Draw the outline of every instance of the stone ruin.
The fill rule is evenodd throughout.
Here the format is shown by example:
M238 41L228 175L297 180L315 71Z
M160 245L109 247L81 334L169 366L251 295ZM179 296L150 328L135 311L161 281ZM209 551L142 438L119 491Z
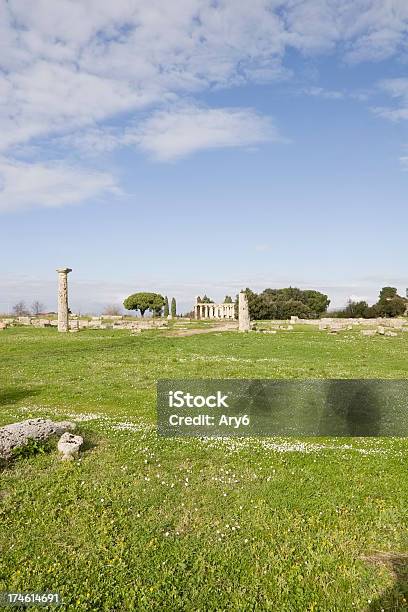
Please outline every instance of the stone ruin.
M239 294L238 315L238 319L239 323L238 328L240 332L246 332L250 331L250 321L248 301L247 296L245 292L241 291Z
M196 297L196 302L194 306L194 318L198 320L203 319L208 319L235 320L235 303L223 303L219 304L211 303L206 303L198 302L198 297Z
M58 276L58 332L69 332L69 319L68 296L68 274L73 270L69 268L57 268Z
M54 422L48 419L35 418L20 422L7 425L0 428L0 459L5 460L11 459L16 450L25 446L31 441L35 441L44 442L49 438L56 435L60 436L75 429L75 424L68 421Z
M94 316L88 319L73 315L69 316L68 299L68 274L73 270L69 268L58 268L58 320L26 316L6 317L0 320L0 331L10 326L18 325L31 326L40 328L57 327L59 332L77 332L82 329L127 329L136 334L146 330L161 329L168 327L168 321L162 318L145 320L130 320L121 315L108 315ZM255 322L252 328L259 332L268 333L274 333L278 330L293 331L293 324L297 324L317 326L320 331L324 331L335 335L341 332L360 329L363 336L397 336L397 331L408 332L408 322L405 318L349 319L341 319L330 317L326 317L319 319L302 319L297 316L291 316L289 321L282 321L274 320L268 329L256 329ZM197 297L194 307L194 318L198 320L202 319L235 321L235 303L224 303L220 304L199 302ZM238 314L238 329L242 332L251 331L248 302L245 292L240 291L239 295ZM191 319L183 318L182 325Z

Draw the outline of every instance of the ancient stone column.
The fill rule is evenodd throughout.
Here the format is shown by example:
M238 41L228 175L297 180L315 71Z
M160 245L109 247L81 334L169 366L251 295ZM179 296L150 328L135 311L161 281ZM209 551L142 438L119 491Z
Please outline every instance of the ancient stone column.
M239 294L239 306L238 310L239 314L239 332L246 332L250 330L250 322L248 302L245 292L241 291Z
M57 269L58 275L58 332L68 332L69 330L68 300L68 284L67 277L68 273L72 271L70 268L61 268Z

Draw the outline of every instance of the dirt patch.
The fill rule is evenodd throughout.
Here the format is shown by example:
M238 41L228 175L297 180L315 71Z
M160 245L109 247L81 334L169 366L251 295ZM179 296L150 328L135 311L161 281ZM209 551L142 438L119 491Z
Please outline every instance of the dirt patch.
M370 600L365 612L400 612L408 610L408 554L403 553L381 552L380 552L361 557L366 563L380 567L386 567L393 579L393 584L383 592L375 600Z
M402 572L408 573L408 554L397 553L387 552L378 552L370 555L363 556L362 558L364 561L373 565L382 566L386 566L393 575L395 577L399 576Z

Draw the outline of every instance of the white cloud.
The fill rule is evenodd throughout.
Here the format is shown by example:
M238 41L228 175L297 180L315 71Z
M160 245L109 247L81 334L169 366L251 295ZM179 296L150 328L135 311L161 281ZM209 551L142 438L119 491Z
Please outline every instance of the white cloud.
M347 17L347 24L346 33L349 38L348 49L346 56L350 61L377 61L386 59L399 52L404 52L406 48L408 27L408 5L406 0L357 0L359 1L346 3L351 9Z
M395 78L383 80L379 84L379 88L397 102L397 107L376 107L372 108L372 111L379 116L392 121L396 121L408 119L408 78Z
M159 160L164 161L176 159L204 149L212 149L226 147L247 147L271 140L278 141L280 138L271 120L261 116L251 109L238 109L230 108L208 109L190 105L174 109L157 111L137 127L127 132L125 136L125 143L134 143L150 155Z
M321 87L313 86L315 87L310 87L303 90L303 93L310 96L317 97L334 100L343 99L345 96L344 92L335 90L328 90Z
M202 109L185 101L205 90L287 78L292 74L285 62L287 51L293 49L305 55L337 51L349 61L376 60L407 52L408 4L405 0L262 0L238 3L234 0L152 0L145 2L138 0L37 0L34 7L31 0L0 0L0 150L5 154L17 146L55 135L66 136L74 144L77 131L87 129L88 144L96 151L112 149L125 141L138 146L159 159L173 159L206 148L246 146L277 138L271 120L246 109ZM408 102L395 109L382 109L382 115L397 119L408 117ZM106 122L119 115L128 126L121 135L106 128ZM335 99L341 97L341 92L323 90L318 87L308 93ZM134 122L141 110L151 114L135 127ZM162 109L170 103L182 105L183 111ZM44 178L44 170L39 169L40 177Z
M137 0L84 0L80 2L37 0L34 10L31 0L0 0L0 96L0 145L3 149L36 136L60 130L65 131L106 119L113 115L159 103L168 97L194 93L202 89L246 83L250 80L269 81L289 75L284 60L286 49L293 48L303 53L327 52L340 45L350 59L377 59L397 53L407 42L408 5L405 0L347 0L338 3L328 0L255 0L237 5L233 0L179 0L176 4L163 0L152 0L148 3Z
M24 163L0 158L0 211L7 211L24 209L36 206L40 206L52 208L81 202L92 197L100 196L108 192L118 193L118 189L115 184L114 179L108 174L55 164Z
M92 156L111 151L116 148L127 146L140 149L156 160L161 161L175 160L202 150L233 147L251 147L268 141L286 142L279 134L271 118L260 115L254 109L242 108L212 108L202 107L192 104L170 106L153 112L147 117L124 128L111 126L95 127L75 132L56 140L65 147L74 147L80 149L83 154Z

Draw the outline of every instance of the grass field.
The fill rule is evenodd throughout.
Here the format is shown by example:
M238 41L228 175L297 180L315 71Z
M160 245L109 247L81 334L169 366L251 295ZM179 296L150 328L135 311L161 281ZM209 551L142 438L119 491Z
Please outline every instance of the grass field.
M62 336L52 329L13 328L0 332L0 425L32 416L75 419L87 443L79 462L60 462L54 450L22 456L0 473L0 591L57 591L63 596L63 609L76 611L153 610L257 610L290 611L407 610L408 493L406 439L309 439L211 440L158 438L155 432L155 383L158 378L404 378L408 376L408 333L394 338L363 337L357 332L345 332L336 336L301 327L272 335L226 332L184 337L167 337L164 332L154 331L132 336L126 331L87 331Z

